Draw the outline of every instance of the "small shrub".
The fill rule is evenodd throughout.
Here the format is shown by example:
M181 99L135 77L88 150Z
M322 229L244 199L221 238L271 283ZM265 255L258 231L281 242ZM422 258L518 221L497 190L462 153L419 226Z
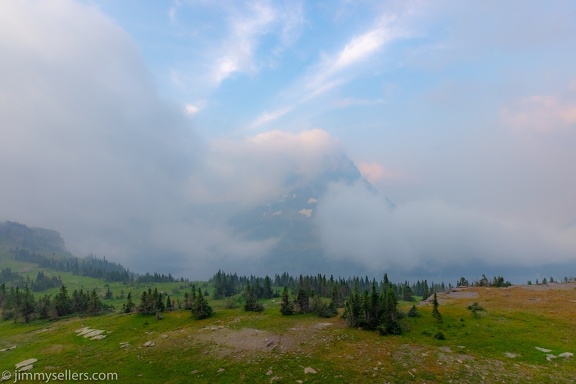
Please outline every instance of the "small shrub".
M474 303L466 308L469 310L474 311L482 311L485 309L476 302L474 302Z
M445 335L440 331L438 331L435 335L434 333L434 338L438 339L439 340L445 340Z
M478 318L479 316L478 311L484 311L484 308L481 306L476 302L466 308L471 311L471 313L474 318Z
M238 302L235 298L231 297L227 298L226 298L224 305L224 308L229 309L234 309L238 308Z
M9 310L8 311L4 311L2 314L2 320L7 321L5 320L10 320L14 318L14 312Z
M420 315L414 304L410 309L407 314L408 317L413 317L411 318L419 317Z
M256 301L250 301L252 302L247 302L244 307L244 311L260 312L264 311L264 306L260 303Z
M432 332L430 330L426 329L427 330L423 330L422 333L423 335L428 336L432 336Z

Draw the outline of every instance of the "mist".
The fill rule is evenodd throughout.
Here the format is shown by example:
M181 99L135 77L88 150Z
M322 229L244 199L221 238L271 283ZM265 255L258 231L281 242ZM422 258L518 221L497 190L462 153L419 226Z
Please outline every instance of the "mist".
M576 233L574 228L556 228L496 218L471 208L456 207L437 200L411 202L392 206L379 194L369 190L361 183L351 185L333 184L318 206L318 220L323 246L331 259L336 260L354 259L370 270L398 270L404 272L416 269L450 272L465 267L470 271L482 272L477 267L538 267L552 263L560 264L572 261L576 252Z
M533 267L571 262L576 254L576 227L553 226L573 213L564 206L573 199L574 180L571 175L573 160L573 86L564 101L550 97L525 98L498 109L497 117L517 130L498 133L499 126L487 130L491 137L477 141L477 133L454 145L461 137L448 128L446 137L431 140L456 150L452 153L439 148L425 149L436 128L426 126L419 142L409 134L399 139L409 150L395 158L395 135L387 131L378 141L358 127L366 115L356 112L341 121L352 122L347 131L339 127L340 121L322 121L314 116L331 108L308 104L301 115L282 121L301 105L320 102L336 85L354 81L352 67L385 49L358 50L346 63L347 71L333 69L329 84L319 69L332 68L328 59L350 54L345 41L340 54L324 54L278 98L291 105L261 114L256 124L220 115L223 104L233 112L255 110L239 104L250 97L230 96L234 105L213 103L214 120L197 117L208 102L186 104L160 93L159 76L143 58L142 47L118 22L93 4L65 0L51 2L3 1L0 7L0 168L0 219L59 230L72 254L106 256L137 272L155 271L193 278L206 278L220 268L265 273L281 237L250 239L229 225L231 217L272 202L328 174L336 174L345 160L360 164L365 177L382 177L369 188L360 180L354 184L333 184L319 201L310 218L321 236L321 253L331 270L347 273L351 264L376 275L388 270L422 270L434 273L452 268L475 270L475 265ZM383 107L388 99L354 99L338 94L326 103L334 108ZM469 201L486 192L462 176L473 172L477 183L494 184L511 179L507 193L496 194L473 205ZM389 168L363 157L364 152L388 154L401 165ZM307 95L293 90L310 77L323 87ZM538 206L532 203L549 191L555 191L553 204ZM219 86L232 85L241 68L219 80ZM451 171L455 159L445 154L470 154ZM468 116L457 126L476 126ZM540 120L530 119L529 112L536 108ZM388 45L388 41L350 40ZM530 210L529 220L522 220L522 210ZM372 149L350 146L361 141ZM555 121L559 129L541 127ZM391 192L395 207L385 199ZM484 153L470 151L480 145ZM256 77L258 65L250 65ZM494 210L481 209L493 203Z

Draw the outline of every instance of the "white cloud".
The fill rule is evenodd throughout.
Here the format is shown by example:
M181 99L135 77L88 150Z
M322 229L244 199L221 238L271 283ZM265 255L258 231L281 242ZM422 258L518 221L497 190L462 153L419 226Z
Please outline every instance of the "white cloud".
M345 98L340 100L336 103L338 107L344 108L352 106L370 106L374 105L383 104L385 103L385 99L361 99L349 98Z
M355 78L365 76L362 65L381 61L382 57L379 53L383 50L386 45L399 38L407 35L398 25L398 16L384 13L376 20L375 25L361 33L350 38L342 44L340 49L331 54L322 53L320 58L315 65L310 66L306 73L295 81L288 89L281 93L282 97L286 98L293 109L311 101L321 95L327 94ZM367 105L372 103L366 101L349 99L347 106L356 103ZM380 99L373 102L379 103Z
M253 2L240 4L237 8L224 8L228 13L228 25L229 31L222 44L218 49L220 53L216 60L215 71L213 75L215 83L219 85L223 81L235 73L253 73L258 71L266 62L270 53L277 54L296 41L299 35L299 31L303 22L302 13L302 7L300 3L296 3L291 7L274 6L268 2ZM258 49L262 38L269 34L279 35L280 39L275 48L267 53L258 54Z
M185 107L185 111L188 115L192 116L195 115L201 111L203 107L203 103L199 103L201 104L187 104Z
M503 122L515 129L520 130L527 130L541 133L558 131L576 127L576 101L572 98L560 98L555 96L545 95L543 96L533 96L520 100L512 105L502 109L502 114Z
M401 179L405 176L399 171L390 169L377 162L357 162L357 166L359 170L363 177L373 184L379 182L383 180L392 180Z
M352 186L334 185L318 204L317 212L323 244L329 257L340 260L352 259L373 270L406 270L421 268L431 271L481 263L494 266L534 266L571 261L576 250L576 230L561 230L524 223L498 219L475 210L458 208L436 201L427 201L406 203L392 208L382 197L367 190L361 183Z
M266 124L267 124L280 118L293 109L291 107L287 107L271 112L265 112L262 114L250 125L252 129L254 129Z
M330 68L331 71L339 71L364 60L372 55L381 48L387 42L391 40L394 36L388 26L388 23L384 23L376 28L358 36L354 37L351 41L347 43L337 56Z
M202 161L205 166L203 173L189 183L195 201L212 202L233 202L247 205L262 204L279 197L286 191L288 183L303 185L321 173L338 166L343 152L341 146L327 132L320 130L311 130L296 134L280 131L270 131L240 140L213 140Z
M134 45L128 36L95 8L70 1L39 3L33 1L18 0L0 2L0 57L11 57L0 61L0 124L2 135L0 142L0 162L12 166L0 167L2 220L14 220L30 225L57 229L61 232L70 250L80 256L90 252L119 261L135 271L151 270L181 273L186 266L195 266L186 275L190 277L205 277L221 266L222 260L262 256L275 242L275 238L264 241L247 241L237 236L227 227L226 220L232 212L200 210L195 204L189 183L199 181L202 185L193 187L212 195L229 187L225 172L213 175L217 182L205 177L203 161L219 157L215 152L209 156L193 134L184 113L160 99ZM246 189L243 193L250 194L256 183L239 177ZM198 111L200 104L187 106L188 112ZM222 158L214 167L227 167ZM251 169L244 169L249 178Z

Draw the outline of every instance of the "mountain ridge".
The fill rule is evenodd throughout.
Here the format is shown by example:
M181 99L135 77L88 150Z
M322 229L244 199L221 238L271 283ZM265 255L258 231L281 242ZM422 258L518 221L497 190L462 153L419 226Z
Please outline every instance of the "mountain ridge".
M56 230L37 227L29 227L26 225L11 221L0 222L0 248L7 250L11 248L24 248L32 252L47 253L60 256L72 257L72 255L66 248L65 243L60 233Z

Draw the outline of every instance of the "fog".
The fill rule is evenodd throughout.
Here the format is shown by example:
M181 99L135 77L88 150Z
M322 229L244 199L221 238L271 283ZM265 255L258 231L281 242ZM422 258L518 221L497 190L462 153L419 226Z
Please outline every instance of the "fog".
M351 186L338 184L332 185L325 197L318 205L318 221L321 229L322 241L328 255L335 260L353 258L372 270L395 270L406 271L419 268L430 271L455 269L467 266L471 272L478 266L494 266L511 267L540 266L551 263L563 263L573 260L576 249L576 231L572 228L559 229L508 220L497 219L476 210L452 206L437 200L410 202L393 207L378 194L373 193L359 183Z
M38 2L24 1L4 1L0 6L0 159L0 219L59 230L71 252L80 257L91 253L117 261L138 272L155 271L193 278L204 278L221 268L268 273L265 259L278 243L278 237L256 241L245 238L229 226L229 219L240 212L275 201L289 191L336 170L352 151L327 125L302 124L289 131L270 127L265 132L230 129L234 134L213 136L190 115L199 108L185 108L160 94L155 80L132 37L94 5L68 1ZM508 153L502 162L486 153L483 159L476 154L464 162L453 180L435 166L449 163L441 154L427 165L433 150L414 155L404 171L419 162L421 173L439 177L427 186L425 177L412 179L402 171L385 172L375 163L364 163L365 176L380 175L383 179L373 181L379 192L367 188L365 183L331 185L312 217L319 229L327 262L352 261L376 276L390 269L405 271L420 269L435 272L452 268L468 269L476 274L475 265L534 267L571 262L576 256L576 228L559 224L557 220L524 220L517 213L524 206L532 212L549 212L548 207L534 208L534 198L523 202L522 194L504 193L492 199L499 202L495 210L483 210L490 198L475 206L465 199L460 176L469 171L495 184L508 178L502 167L523 163L524 155L537 154L529 169L552 175L544 181L566 187L559 196L569 196L574 182L566 144L574 139L571 106L548 99L527 99L501 112L503 120L533 131L549 122L548 114L557 110L565 118L558 123L564 139L561 151L565 156L554 161L545 156L554 150L552 138L544 144L545 151L526 146L518 159ZM514 187L517 193L524 188L531 197L555 188L525 178ZM527 124L521 112L535 105L541 106L539 126L532 120ZM502 141L492 147L507 153L509 141ZM396 207L385 200L388 192L399 198ZM492 168L497 177L484 177ZM489 139L479 143L487 148Z

